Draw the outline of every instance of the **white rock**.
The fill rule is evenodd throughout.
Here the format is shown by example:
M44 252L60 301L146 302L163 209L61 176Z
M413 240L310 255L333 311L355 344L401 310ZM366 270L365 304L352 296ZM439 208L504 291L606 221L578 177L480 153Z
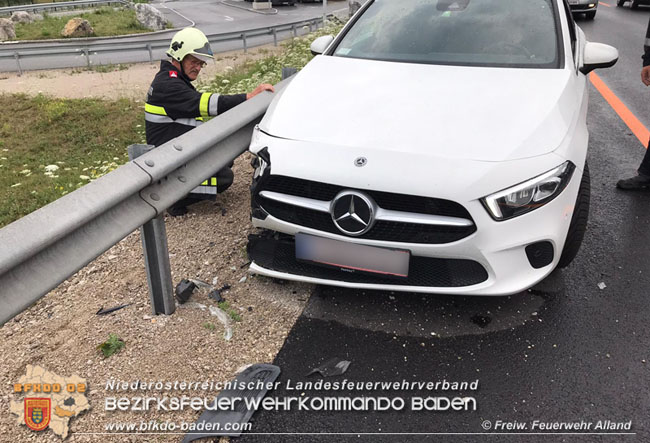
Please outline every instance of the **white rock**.
M20 23L22 24L31 23L35 20L34 19L30 13L26 11L14 11L11 16L11 20L15 23Z
M135 5L136 17L139 23L148 28L154 30L160 30L165 29L166 23L167 21L162 13L158 10L152 6L148 4L139 3Z
M0 18L0 41L13 40L16 38L14 23L9 19L4 18Z

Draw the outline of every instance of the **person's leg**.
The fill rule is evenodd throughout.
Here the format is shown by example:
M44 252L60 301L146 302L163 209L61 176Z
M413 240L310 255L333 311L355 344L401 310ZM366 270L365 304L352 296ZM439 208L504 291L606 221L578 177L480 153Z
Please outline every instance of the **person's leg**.
M187 214L188 210L186 207L199 201L195 198L187 196L187 197L181 199L176 202L170 207L166 211L172 216L181 216Z
M180 216L188 213L187 206L205 200L197 196L199 194L190 194L194 196L189 195L173 204L167 211L172 216ZM225 167L216 173L217 181L217 193L225 192L232 184L234 180L234 173L229 167Z
M638 170L639 174L647 176L650 176L650 143L649 146L647 150L640 166Z
M641 190L650 189L650 142L649 145L640 166L639 166L637 175L626 179L619 180L616 186L620 189L627 190Z
M228 167L224 167L224 168L218 171L216 175L217 179L217 193L222 193L226 191L232 184L234 180L234 174L232 170Z

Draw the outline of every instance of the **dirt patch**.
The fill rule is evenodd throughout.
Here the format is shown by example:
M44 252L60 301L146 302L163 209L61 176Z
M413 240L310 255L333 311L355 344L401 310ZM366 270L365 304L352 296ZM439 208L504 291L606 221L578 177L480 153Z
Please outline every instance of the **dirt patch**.
M174 285L184 278L199 279L217 287L232 286L223 295L242 320L232 322L233 334L230 340L225 339L223 326L208 308L218 304L207 297L207 290L196 290L189 303L179 306L172 316L152 316L139 232L133 233L0 329L0 418L0 442L32 441L61 441L51 430L36 433L16 423L17 417L9 413L9 402L22 401L23 395L14 394L12 388L29 365L39 365L62 376L78 375L87 379L90 410L71 420L69 441L180 441L180 435L93 435L87 433L104 433L109 423L176 422L197 420L199 413L190 409L180 412L150 410L143 412L105 411L104 402L107 397L185 395L213 398L219 391L173 392L150 391L117 393L106 390L106 382L112 379L130 382L141 380L147 382L167 381L224 382L232 379L242 366L254 363L272 362L309 297L311 285L277 281L248 274L245 249L248 234L253 232L249 218L250 155L246 154L235 161L235 183L227 192L217 197L217 201L192 206L187 216L166 219L171 264ZM136 65L127 70L108 73L82 72L78 74L49 72L29 73L21 77L12 76L0 82L4 92L46 93L62 97L100 97L143 96L157 68L149 65ZM126 343L123 350L105 359L97 348L110 334L116 334ZM265 54L258 52L246 56L236 54L224 56L217 65L223 67ZM107 308L130 303L126 308L105 316L95 315L101 307Z
M159 68L159 61L153 64L145 63L126 65L122 64L118 65L99 66L89 70L76 68L53 70L29 71L20 76L16 73L1 73L0 78L0 93L23 93L31 95L42 94L63 98L103 98L110 99L127 98L144 101L150 84ZM267 45L249 50L245 55L242 51L234 51L217 54L214 63L209 63L201 72L198 81L206 81L211 78L217 73L222 72L228 67L233 67L252 60L256 60L281 51L281 47Z

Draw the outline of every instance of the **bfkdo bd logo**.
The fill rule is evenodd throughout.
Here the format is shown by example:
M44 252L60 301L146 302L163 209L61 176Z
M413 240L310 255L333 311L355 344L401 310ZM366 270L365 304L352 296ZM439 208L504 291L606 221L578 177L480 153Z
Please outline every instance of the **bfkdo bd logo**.
M50 422L51 414L51 398L24 398L24 418L26 426L35 431L41 431L47 428Z

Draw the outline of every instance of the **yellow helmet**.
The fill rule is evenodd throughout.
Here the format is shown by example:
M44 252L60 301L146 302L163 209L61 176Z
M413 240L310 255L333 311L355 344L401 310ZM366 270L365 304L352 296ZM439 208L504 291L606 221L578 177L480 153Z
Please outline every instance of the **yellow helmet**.
M199 59L205 62L209 61L213 59L213 54L208 40L204 33L198 29L189 27L177 32L172 39L167 54L168 55L179 62L181 62L185 56L190 54Z

